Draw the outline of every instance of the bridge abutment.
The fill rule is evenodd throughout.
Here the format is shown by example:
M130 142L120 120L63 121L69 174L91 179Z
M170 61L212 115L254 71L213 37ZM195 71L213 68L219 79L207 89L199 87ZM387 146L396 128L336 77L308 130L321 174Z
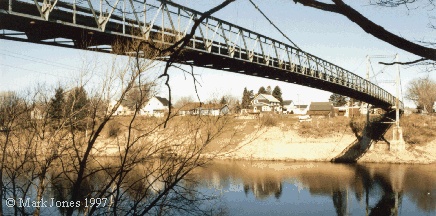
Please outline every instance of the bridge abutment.
M403 138L402 128L399 126L395 126L393 129L393 137L391 141L390 142L389 150L393 152L397 152L405 150L405 142Z

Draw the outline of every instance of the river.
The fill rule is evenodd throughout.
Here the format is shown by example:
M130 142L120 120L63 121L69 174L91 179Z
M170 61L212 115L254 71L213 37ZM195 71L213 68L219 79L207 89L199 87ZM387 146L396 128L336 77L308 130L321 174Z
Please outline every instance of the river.
M214 161L206 166L195 169L161 202L166 208L157 208L150 214L175 215L203 215L207 213L213 215L375 215L436 215L436 165L374 164L338 164L318 162L277 162L255 161ZM148 206L151 200L157 196L165 184L151 175L143 175L152 167L146 163L132 170L130 177L126 177L121 192L120 204L112 210L113 190L106 191L107 196L100 198L83 199L75 213L81 215L86 213L86 205L97 200L105 200L104 204L98 208L94 215L113 215L114 209L121 215L135 215L132 211L133 202L139 211ZM48 206L41 206L41 215L63 215L68 207L64 205L72 191L67 179L56 179L51 176L43 198ZM13 215L15 211L24 211L30 214L36 209L32 206L23 206L23 202L18 198L10 205L12 194L8 192L2 202L5 215ZM108 176L100 174L83 183L82 192L84 194L98 195ZM15 185L28 185L28 192L22 199L36 200L37 181L32 183L26 178L16 178ZM22 192L17 190L18 195Z
M200 182L199 190L203 193L217 197L214 204L224 215L436 215L436 166L432 165L378 164L343 164L300 162L266 162L234 161L217 161L209 166L196 170L196 175Z

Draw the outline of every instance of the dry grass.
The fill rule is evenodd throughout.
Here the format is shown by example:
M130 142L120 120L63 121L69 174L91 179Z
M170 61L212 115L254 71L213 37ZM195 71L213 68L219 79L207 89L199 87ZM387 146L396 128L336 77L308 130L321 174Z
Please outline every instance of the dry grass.
M277 127L284 131L294 130L301 136L307 138L323 138L335 136L342 134L354 134L356 137L361 136L366 123L366 117L350 118L343 117L327 118L313 118L312 122L299 122L295 115L266 115L258 119L237 119L232 117L228 117L229 120L224 122L226 125L220 133L218 137L211 142L208 146L207 151L212 152L227 151L233 149L240 144L249 141L256 133L260 134L260 128ZM402 117L402 124L405 142L412 144L424 144L436 139L436 116L411 115ZM127 129L131 117L115 117L113 122L105 128L104 134L109 138L115 136L114 134L123 134ZM171 128L182 127L185 125L196 124L197 121L201 121L197 116L179 116L172 119L168 124L169 132ZM151 126L161 123L164 119L160 118L139 117L134 125L138 128L144 129ZM391 139L392 134L391 130L384 135L387 140ZM212 117L210 121L211 125L215 122Z
M299 122L296 128L298 133L303 137L321 138L325 137L329 137L338 134L347 133L351 132L349 125L350 119L345 117L337 117L333 118L315 118L310 122Z
M436 116L425 115L415 114L410 115L402 117L400 123L403 129L403 136L405 141L410 144L425 144L432 141L436 139Z
M209 152L216 152L229 150L234 148L239 144L249 139L248 136L251 135L260 129L261 121L258 119L246 119L248 120L237 119L232 116L219 117L205 116L176 116L169 121L166 129L163 129L163 124L159 129L159 134L165 134L172 133L175 131L185 130L188 136L192 135L196 132L191 128L201 126L200 134L197 135L201 138L206 139L209 133L215 137L208 145L206 149ZM127 132L132 116L116 116L111 121L104 129L102 133L108 139L118 136L124 136ZM162 123L165 119L161 118L138 116L135 120L133 124L134 131L144 131L151 130L152 127ZM273 118L269 121L275 121Z

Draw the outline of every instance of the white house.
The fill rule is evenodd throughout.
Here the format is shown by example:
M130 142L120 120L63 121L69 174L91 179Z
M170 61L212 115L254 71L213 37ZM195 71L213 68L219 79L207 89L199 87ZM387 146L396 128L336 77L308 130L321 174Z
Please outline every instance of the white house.
M169 101L165 98L155 96L149 99L139 111L139 114L142 115L159 117L163 117L164 115L164 113L168 112L169 108Z
M282 110L280 103L280 101L271 95L265 94L258 94L251 102L253 107L253 111L256 112L270 112L272 111L277 112L281 112Z
M228 105L224 104L212 104L194 103L190 103L188 104L187 104L179 110L179 115L185 116L186 115L207 115L214 116L225 115L229 113L229 110Z
M130 115L132 114L132 110L130 110L127 106L123 106L121 103L118 108L116 110L113 115L115 116L124 115ZM111 101L109 105L108 113L109 112L110 112L115 105L116 105L117 101Z
M291 100L285 100L283 101L283 105L282 107L283 113L291 114L295 113L293 111L295 108L295 103Z
M309 107L308 105L296 104L295 103L294 108L291 112L292 114L305 115L306 115Z

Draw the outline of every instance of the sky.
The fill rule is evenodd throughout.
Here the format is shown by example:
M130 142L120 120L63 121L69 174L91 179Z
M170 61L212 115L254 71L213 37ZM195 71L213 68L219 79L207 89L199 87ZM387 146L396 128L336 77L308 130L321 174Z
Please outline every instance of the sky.
M377 74L376 79L371 79L390 92L395 93L392 82L395 78L396 72L396 66L385 67L378 65L378 61L392 61L395 54L399 55L400 61L409 61L419 58L390 45L366 33L356 25L343 16L306 7L289 0L253 0L266 15L294 42L303 50L351 71L362 77L366 77L367 64L365 59L368 54L371 58L370 75ZM107 54L95 53L87 51L28 43L11 41L0 39L0 91L21 91L41 83L53 86L60 84L71 84L89 64L96 64L95 68L102 69L110 63L113 56ZM202 101L218 98L224 95L232 95L241 99L244 86L256 93L261 86L279 86L282 91L284 100L292 100L302 104L314 101L327 101L332 93L298 85L262 78L202 68L193 69L200 83L197 87L199 96ZM423 4L412 5L409 9L405 7L387 8L372 5L366 0L360 1L345 1L371 20L392 32L412 41L426 40L431 41L436 41L436 30L429 29L429 23L433 20L429 17L436 15L436 10ZM289 44L283 36L269 24L253 6L246 0L238 0L213 15L221 19L252 30ZM192 78L184 75L181 71L174 69L169 72L173 100L188 96L196 98ZM404 66L400 68L403 93L409 81L415 78L425 76L421 67L411 67ZM204 11L216 5L221 1L187 0L174 0L178 3L200 11ZM163 62L153 72L155 77L161 71ZM166 97L167 92L163 86L159 94ZM405 101L406 106L414 106L410 101ZM431 78L436 78L435 73L430 73ZM385 58L378 58L374 56L388 56ZM94 73L98 77L99 71Z

